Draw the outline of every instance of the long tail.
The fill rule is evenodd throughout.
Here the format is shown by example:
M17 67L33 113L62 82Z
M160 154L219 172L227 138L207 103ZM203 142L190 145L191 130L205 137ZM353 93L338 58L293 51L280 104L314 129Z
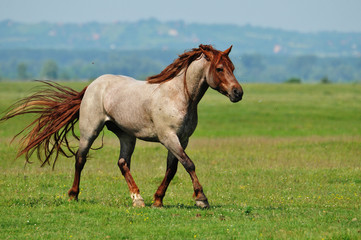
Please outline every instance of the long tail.
M39 116L14 137L15 138L24 132L26 132L24 137L20 140L21 144L17 156L25 155L26 161L30 164L30 157L36 150L38 159L42 162L42 166L50 162L51 156L55 153L53 164L53 168L60 153L68 158L73 156L77 153L70 147L67 135L70 131L74 137L79 140L79 137L75 134L74 127L79 118L79 110L82 99L86 90L86 86L80 93L68 87L62 86L58 83L45 81L39 81L45 84L38 92L17 102L10 107L6 115L0 119L0 122L7 120L20 115L29 114L36 114Z

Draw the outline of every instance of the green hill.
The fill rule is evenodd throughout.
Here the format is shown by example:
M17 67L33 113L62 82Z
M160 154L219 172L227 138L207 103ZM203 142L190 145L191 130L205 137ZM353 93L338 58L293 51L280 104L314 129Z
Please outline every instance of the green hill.
M95 22L80 24L60 24L43 22L34 24L29 24L14 22L10 20L0 22L0 49L28 48L33 49L75 49L130 50L166 49L181 50L192 48L202 43L207 44L212 44L221 49L225 48L232 44L234 45L234 53L241 54L245 53L298 55L303 54L315 54L319 56L360 56L361 33L320 32L316 33L304 33L268 28L264 28L248 25L243 26L222 24L189 24L181 21L171 22L161 22L155 19L149 19L133 22L99 23Z
M318 82L322 79L326 79L332 82L353 82L361 80L360 68L361 64L361 33L320 32L316 33L302 33L269 28L264 28L247 25L243 26L220 24L189 24L181 21L173 22L161 22L154 19L149 19L136 22L65 24L45 23L27 24L15 22L9 20L0 22L0 79L10 80L19 79L45 79L52 78L65 80L70 79L92 79L104 73L122 74L142 79L152 74L158 73L185 50L197 47L200 43L213 45L221 50L233 45L231 57L236 67L236 77L243 82L282 82L292 78L296 78L303 82ZM53 66L52 73L48 75L49 66Z

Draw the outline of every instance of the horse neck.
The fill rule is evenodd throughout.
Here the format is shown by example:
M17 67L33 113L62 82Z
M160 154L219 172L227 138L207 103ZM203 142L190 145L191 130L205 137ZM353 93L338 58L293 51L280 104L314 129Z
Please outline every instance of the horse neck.
M195 61L191 63L187 70L186 75L186 87L185 91L187 91L188 92L189 100L190 103L197 105L204 95L208 88L208 85L206 81L206 63L204 59L200 59ZM184 76L182 73L182 78L184 82Z

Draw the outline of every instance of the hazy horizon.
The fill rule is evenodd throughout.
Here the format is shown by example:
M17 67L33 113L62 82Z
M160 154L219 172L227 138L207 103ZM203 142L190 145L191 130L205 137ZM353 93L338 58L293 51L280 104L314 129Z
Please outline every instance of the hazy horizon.
M44 0L34 0L30 1L20 0L0 0L0 21L9 20L25 23L31 23L46 22L57 23L118 22L133 22L145 19L155 18L162 22L169 21L183 21L187 23L251 25L253 26L266 27L303 32L335 31L342 32L361 32L361 15L359 11L361 7L361 1L355 0L335 0L331 1L321 0L316 1L308 0L301 1L277 0L273 1L261 0L246 1L242 0L225 0L217 4L202 0L197 1L187 0L172 3L162 0L144 1L123 1L107 0L100 2L91 2L84 0L73 1L69 0L64 0L60 2L55 2Z

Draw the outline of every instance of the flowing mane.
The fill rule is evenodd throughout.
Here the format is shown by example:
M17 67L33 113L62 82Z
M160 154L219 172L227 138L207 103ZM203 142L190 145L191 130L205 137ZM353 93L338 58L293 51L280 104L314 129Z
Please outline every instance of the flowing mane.
M212 52L215 56L219 51L215 49L210 45L204 45L200 44L199 48L195 48L180 55L179 56L173 63L168 66L160 73L156 75L152 76L151 76L146 79L148 83L154 84L155 83L161 83L166 82L172 79L178 75L179 75L182 70L185 69L185 73L186 72L190 64L195 60L201 56L202 52L202 50L205 51ZM185 75L184 77L184 82L185 80Z

